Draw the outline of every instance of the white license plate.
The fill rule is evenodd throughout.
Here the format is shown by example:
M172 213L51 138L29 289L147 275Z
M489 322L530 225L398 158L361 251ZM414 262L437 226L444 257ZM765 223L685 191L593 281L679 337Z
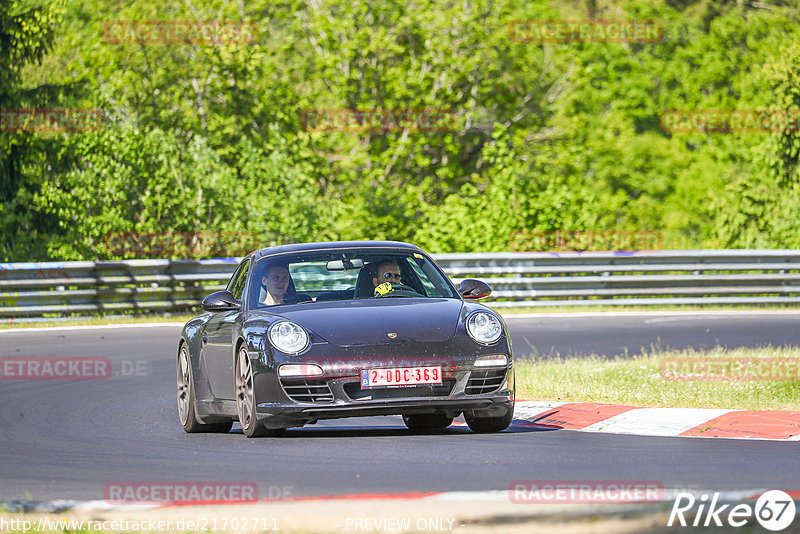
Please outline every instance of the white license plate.
M425 367L416 367L381 369L366 369L361 371L361 388L368 387L402 386L410 385L433 384L442 384L442 372L440 366L429 366Z

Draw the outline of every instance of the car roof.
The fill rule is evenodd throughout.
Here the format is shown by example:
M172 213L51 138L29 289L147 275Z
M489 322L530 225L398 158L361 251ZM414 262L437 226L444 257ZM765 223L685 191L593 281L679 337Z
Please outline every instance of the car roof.
M376 249L392 249L406 251L425 252L415 245L397 241L364 241L342 241L288 244L275 246L257 250L252 255L253 259L257 259L268 256L287 254L310 251L322 251L334 249L357 249L361 250Z

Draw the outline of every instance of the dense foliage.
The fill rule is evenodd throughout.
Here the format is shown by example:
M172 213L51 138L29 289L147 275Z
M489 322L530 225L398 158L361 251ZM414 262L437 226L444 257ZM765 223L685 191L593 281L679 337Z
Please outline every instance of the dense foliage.
M0 0L0 110L31 108L100 109L101 127L76 132L3 129L0 133L0 261L109 258L121 253L109 245L109 235L212 232L256 234L260 245L331 239L396 239L410 241L434 252L522 250L533 248L528 236L559 232L663 232L663 247L800 247L800 232L792 222L800 206L800 136L799 132L666 131L660 116L667 110L800 110L800 10L790 1L693 0L565 1L293 0L178 2L68 0L64 2ZM528 42L514 37L512 21L656 20L664 37L653 42ZM309 111L342 110L442 111L449 119L445 128L378 128L342 131L309 127ZM204 38L196 32L184 42L173 42L154 32L156 21L240 22L252 32L242 38ZM126 257L142 256L141 250L129 249Z

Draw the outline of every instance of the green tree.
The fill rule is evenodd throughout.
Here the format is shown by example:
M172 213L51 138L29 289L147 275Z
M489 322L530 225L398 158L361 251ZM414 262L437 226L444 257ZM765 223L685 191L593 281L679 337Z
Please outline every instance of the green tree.
M800 233L797 228L797 214L800 209L800 133L797 128L800 117L800 45L795 43L784 48L763 68L765 93L771 96L765 109L786 112L786 128L766 138L750 152L747 172L737 177L720 197L720 201L716 205L716 228L720 244L727 247L790 248L800 248Z
M111 253L103 242L109 232L231 231L256 232L260 245L303 240L378 238L410 240L436 251L505 250L524 232L667 230L669 247L789 245L798 235L791 222L797 175L797 137L702 133L664 132L659 115L670 109L745 109L796 106L796 53L786 46L800 36L800 15L791 2L762 3L706 0L533 2L476 0L467 4L413 0L303 2L294 0L239 2L103 2L99 0L69 0L52 52L26 64L14 88L36 88L59 82L79 89L59 99L66 106L100 108L105 120L102 131L60 136L12 134L33 150L13 178L26 186L15 186L0 215L3 239L16 243L6 256L18 259L104 257ZM663 24L665 38L653 43L542 43L514 41L508 27L513 20L568 20L585 18L655 20ZM258 27L255 43L114 43L104 33L113 21L241 21ZM452 110L454 126L445 132L403 130L347 132L312 131L302 122L303 111L318 109ZM766 79L760 66L765 64L775 67Z
M55 221L45 212L31 209L31 202L42 181L40 172L43 166L42 152L49 148L48 143L30 132L5 124L0 133L0 236L0 261L7 261L16 257L38 257L35 247L38 237L53 231ZM51 47L55 28L63 13L63 2L38 2L34 4L17 0L0 2L0 110L4 115L10 110L28 109L50 105L57 100L61 88L56 82L32 86L26 84L23 78L23 70L27 65L40 62Z

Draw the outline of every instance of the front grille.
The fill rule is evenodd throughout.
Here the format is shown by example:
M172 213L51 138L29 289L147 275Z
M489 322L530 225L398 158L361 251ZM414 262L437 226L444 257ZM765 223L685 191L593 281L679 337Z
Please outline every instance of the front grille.
M308 380L301 377L281 378L281 384L288 397L294 401L299 402L333 402L333 395L326 381L324 380Z
M434 397L449 396L451 393L455 384L455 379L443 380L442 385L426 385L412 386L361 388L361 382L354 382L348 383L343 386L346 394L353 400L371 400L392 399L416 397Z
M475 395L489 393L500 388L506 375L506 369L501 369L497 370L486 370L472 371L464 392L469 395Z

